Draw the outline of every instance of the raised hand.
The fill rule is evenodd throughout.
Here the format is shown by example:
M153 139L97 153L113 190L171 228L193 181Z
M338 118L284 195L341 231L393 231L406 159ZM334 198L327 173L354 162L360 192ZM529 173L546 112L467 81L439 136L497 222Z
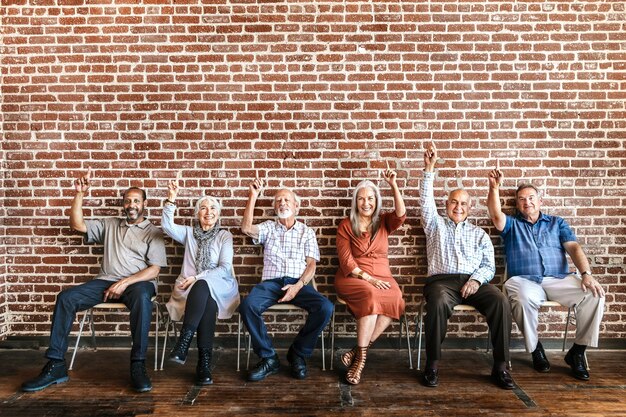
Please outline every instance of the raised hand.
M489 184L490 188L498 188L502 185L503 181L503 177L504 177L499 165L499 159L496 159L496 168L489 172Z
M387 161L387 169L381 172L383 178L392 188L396 186L396 179L397 175L396 171L389 168L389 165Z
M255 178L251 183L249 187L249 195L254 197L257 198L263 188L264 188L265 184L264 180L259 178Z
M433 172L437 161L437 150L435 145L432 140L430 146L426 149L424 153L424 157L425 171L428 172Z
M176 180L170 180L168 183L168 195L167 199L172 202L176 200L179 189L178 179Z
M84 193L88 190L91 184L91 178L92 172L90 167L89 167L87 172L84 176L80 177L74 181L75 188L77 192Z

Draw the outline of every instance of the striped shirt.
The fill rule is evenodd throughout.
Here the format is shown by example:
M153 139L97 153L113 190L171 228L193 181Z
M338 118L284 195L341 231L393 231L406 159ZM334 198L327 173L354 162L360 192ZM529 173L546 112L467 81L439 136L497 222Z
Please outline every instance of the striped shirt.
M422 223L427 239L428 276L443 274L468 274L473 279L482 284L489 282L493 277L495 273L494 249L491 240L484 230L470 223L466 220L457 224L447 217L438 215L433 190L434 173L424 172L424 177L421 185L420 198Z
M320 261L320 255L315 233L311 228L298 221L289 229L276 220L268 220L258 225L259 233L258 239L254 239L254 243L264 245L264 264L262 280L287 277L294 278L300 278L307 266L306 257Z

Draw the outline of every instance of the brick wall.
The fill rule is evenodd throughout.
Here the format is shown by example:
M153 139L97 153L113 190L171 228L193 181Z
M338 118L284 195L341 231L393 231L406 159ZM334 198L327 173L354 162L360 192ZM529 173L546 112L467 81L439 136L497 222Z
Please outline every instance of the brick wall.
M64 287L88 280L96 271L101 248L86 245L68 228L67 213L73 193L70 180L92 166L96 182L86 202L85 213L88 217L118 215L119 191L133 184L148 189L150 218L158 219L167 181L181 172L185 185L179 213L189 222L193 200L206 193L224 198L223 224L235 234L235 267L245 294L261 272L260 251L238 230L249 183L256 173L269 178L269 189L259 203L259 217L271 217L271 191L280 185L297 188L303 198L302 218L317 230L322 256L317 275L322 292L333 294L332 280L337 264L334 245L335 226L348 211L351 189L362 178L374 178L387 161L397 170L408 208L407 224L391 238L390 258L412 315L416 312L426 271L425 240L419 221L418 194L423 143L434 139L441 153L436 193L440 204L447 190L461 183L477 197L476 222L489 230L497 246L498 273L503 269L501 243L485 216L486 175L498 157L508 180L504 195L509 208L512 189L522 178L546 187L546 211L569 219L588 253L596 276L609 290L602 338L626 337L625 210L626 13L624 1L552 2L518 1L289 1L255 2L251 0L162 2L155 0L84 2L73 0L3 1L2 22L3 207L7 270L1 292L0 329L9 315L11 335L47 335L56 293ZM473 314L457 316L449 325L452 336L484 335L485 323ZM161 294L166 295L180 267L182 248L169 244L171 264L162 275ZM563 329L563 311L543 315L542 330L556 338ZM127 330L126 317L109 316L99 330ZM282 332L293 326L289 317L269 317L274 331ZM343 313L338 320L345 329L354 331L354 321ZM218 332L233 332L235 321L220 322ZM389 190L383 186L386 207L391 204Z

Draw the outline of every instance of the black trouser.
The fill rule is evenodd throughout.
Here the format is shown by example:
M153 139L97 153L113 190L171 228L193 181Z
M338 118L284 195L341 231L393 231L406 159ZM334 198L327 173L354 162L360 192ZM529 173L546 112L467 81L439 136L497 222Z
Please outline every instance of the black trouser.
M212 348L215 330L218 309L216 301L211 296L207 282L203 280L198 280L192 287L187 298L183 323L183 328L195 331L197 331L197 344L198 348Z
M466 274L443 274L429 277L424 288L424 296L426 301L425 333L427 362L441 359L441 344L445 338L448 320L452 314L454 306L461 304L466 304L474 307L485 316L491 333L491 339L493 347L493 357L495 362L509 361L509 347L512 318L509 302L502 292L493 285L489 284L481 285L477 292L465 299L461 298L460 290L470 277Z

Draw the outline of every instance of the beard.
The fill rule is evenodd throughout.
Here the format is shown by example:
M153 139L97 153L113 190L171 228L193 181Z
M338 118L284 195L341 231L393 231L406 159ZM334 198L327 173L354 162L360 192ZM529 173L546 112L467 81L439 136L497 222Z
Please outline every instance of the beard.
M142 216L143 212L143 209L139 210L130 209L126 209L124 210L128 220L133 220L133 221L138 219Z
M293 214L293 212L288 208L285 209L281 211L282 210L278 210L277 212L277 216L281 219L286 219L292 216Z

